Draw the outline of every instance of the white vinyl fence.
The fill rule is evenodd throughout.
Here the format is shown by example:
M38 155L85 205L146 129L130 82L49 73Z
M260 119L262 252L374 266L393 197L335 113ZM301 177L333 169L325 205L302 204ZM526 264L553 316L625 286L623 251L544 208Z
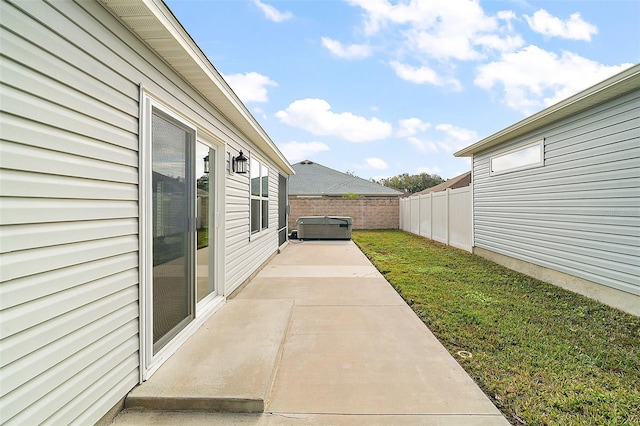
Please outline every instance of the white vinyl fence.
M470 186L456 189L411 196L400 200L400 229L449 245L471 252L473 244L472 235L472 199Z

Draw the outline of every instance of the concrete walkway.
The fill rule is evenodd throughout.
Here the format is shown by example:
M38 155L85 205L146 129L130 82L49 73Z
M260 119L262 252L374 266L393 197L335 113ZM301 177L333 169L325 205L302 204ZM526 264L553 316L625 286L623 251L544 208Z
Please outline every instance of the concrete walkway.
M115 420L114 425L193 425L197 424L254 425L509 425L506 420L352 241L306 241L293 243L278 255L233 299L218 312L168 361L146 382L132 391L126 402L127 409Z

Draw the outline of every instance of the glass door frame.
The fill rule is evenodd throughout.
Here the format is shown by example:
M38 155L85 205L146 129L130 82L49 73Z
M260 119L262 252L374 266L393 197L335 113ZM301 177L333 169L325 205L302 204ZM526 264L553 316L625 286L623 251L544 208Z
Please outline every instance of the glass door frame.
M209 217L210 224L209 229L209 245L211 252L209 256L209 279L213 281L213 291L196 304L196 319L194 323L195 328L208 319L215 311L221 307L225 300L224 278L225 274L225 234L226 230L225 221L226 179L226 150L223 141L212 134L201 129L197 138L197 142L209 147L210 156L213 153L213 159L209 163L210 192Z
M140 281L139 285L140 323L140 382L145 380L176 350L174 340L184 331L184 327L168 342L154 354L153 329L153 183L152 177L153 169L153 157L152 124L154 111L158 111L178 124L193 131L194 136L193 140L194 148L189 150L193 158L187 159L187 163L195 161L195 145L197 138L197 130L196 126L165 105L158 101L143 90L141 96L139 169L139 209L140 213L139 222L140 231L139 236ZM194 320L195 316L194 278L189 278L190 310L191 314L186 326ZM194 226L194 217L189 217L187 226L190 233ZM195 196L187 197L194 205L189 208L190 212L195 212ZM191 267L190 276L192 276L195 268Z
M149 284L152 290L153 355L160 351L165 345L176 337L195 317L194 293L196 288L196 237L195 232L196 200L197 196L195 172L196 166L196 127L169 114L160 108L151 107L152 138L150 148L152 160L151 168L152 176L152 198L151 231L147 238L151 237L152 265L153 277ZM164 203L161 196L167 191L156 192L164 186L175 187L167 193L170 198L177 196L177 200ZM166 149L174 150L172 154L156 163L154 151L159 150L161 157L166 157ZM159 125L164 122L164 131L155 135L155 123L157 119ZM177 134L167 139L166 134L177 130ZM167 227L170 233L166 236L162 230ZM162 263L157 264L156 254L162 259ZM172 177L172 173L178 173L177 177ZM175 235L180 236L175 242ZM156 185L155 178L160 179Z
M140 91L140 107L139 130L140 134L139 157L139 322L139 383L145 381L214 313L224 304L225 298L224 280L225 270L225 250L224 237L226 228L225 221L224 201L226 196L225 147L223 140L181 115L141 86ZM197 303L195 278L197 263L194 255L192 263L193 283L191 299L193 318L176 336L156 353L153 352L153 253L152 238L153 234L152 155L152 112L158 110L188 128L194 129L195 135L191 161L196 162L196 148L199 142L209 147L210 153L215 153L215 160L210 162L210 201L209 219L214 231L209 230L209 244L211 251L209 258L209 279L213 281L213 291ZM196 193L192 196L194 214L191 220L190 229L195 233ZM195 256L197 249L195 234L192 243ZM194 178L194 189L198 188Z
M210 282L212 281L213 290L202 299L198 301L196 296L196 317L202 314L217 297L221 296L221 292L219 286L220 281L218 272L220 265L218 253L219 251L219 220L219 191L220 171L221 149L211 142L206 138L198 137L196 143L203 145L209 148L209 180L208 184L209 188L208 211L208 245L209 249L208 260L208 275ZM198 291L196 281L196 292Z

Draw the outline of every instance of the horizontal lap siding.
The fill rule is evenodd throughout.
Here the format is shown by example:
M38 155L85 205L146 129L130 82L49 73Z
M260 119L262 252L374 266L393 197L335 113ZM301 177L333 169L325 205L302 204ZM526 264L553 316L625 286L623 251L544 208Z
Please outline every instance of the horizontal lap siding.
M640 92L636 91L625 95L616 100L600 105L474 157L474 232L475 246L636 294L640 294ZM544 163L543 167L489 176L489 160L492 154L545 138Z
M265 162L263 158L257 157L263 164L269 167L269 228L257 234L250 235L250 210L249 187L250 179L249 174L233 174L227 178L226 199L226 257L227 261L225 281L225 295L229 295L254 273L266 260L278 250L278 171L272 164ZM237 152L241 149L246 153L250 152L249 146L231 148L232 153Z
M138 247L139 183L139 85L217 140L252 151L244 136L217 110L96 1L1 2L2 26L2 96L0 164L2 207L0 243L0 331L2 350L0 361L0 423L94 424L138 382L139 318ZM249 241L249 201L248 178L239 174L226 178L225 233L225 288L235 288L277 249L277 169L271 165L270 229L260 237Z
M2 128L0 167L2 207L0 247L0 324L1 346L0 423L15 424L62 423L95 423L138 382L138 297L138 84L112 68L124 61L86 33L96 22L71 3L20 2L13 4L4 2L2 8ZM78 38L91 45L83 48L75 43Z

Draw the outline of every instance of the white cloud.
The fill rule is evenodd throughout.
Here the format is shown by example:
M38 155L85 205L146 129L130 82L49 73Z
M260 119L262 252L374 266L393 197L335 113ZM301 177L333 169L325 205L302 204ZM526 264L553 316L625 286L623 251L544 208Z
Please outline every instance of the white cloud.
M430 83L436 85L441 85L438 76L434 70L425 66L419 68L393 61L390 64L398 76L403 79L409 81L420 84L425 83Z
M412 136L407 139L412 146L416 147L420 151L424 153L437 153L439 150L437 144L432 141L425 139L420 138Z
M500 19L509 22L512 20L516 19L516 14L512 11L499 11L496 15L498 19Z
M398 129L395 136L402 137L414 136L415 134L424 132L430 128L431 124L423 121L417 118L411 118L399 120L398 125Z
M417 174L426 173L432 175L434 174L439 176L442 171L439 167L435 166L431 167L422 167L417 169Z
M249 72L244 74L237 74L223 75L224 79L226 80L233 90L244 103L257 102L268 102L267 86L277 87L279 85L276 82L265 76L255 72Z
M368 119L349 112L338 113L332 112L330 104L325 100L308 98L295 101L285 109L276 113L276 117L286 124L303 129L315 135L325 135L336 136L352 142L362 142L383 139L392 135L392 125L375 117Z
M495 34L488 34L486 35L481 35L475 39L477 44L489 49L501 52L508 52L513 51L523 46L526 42L519 35L511 36L506 36L502 37Z
M335 56L347 59L362 59L372 55L372 50L370 46L365 45L353 44L346 46L338 41L326 37L322 37L322 45L326 48Z
M522 45L523 41L518 36L510 35L512 31L511 21L516 15L510 11L499 11L495 17L486 14L477 0L412 0L394 5L385 0L347 0L352 5L362 8L365 12L364 28L365 34L374 35L388 28L390 33L401 34L404 38L404 50L415 52L420 57L444 61L452 59L465 61L483 59L485 50L511 50Z
M532 30L546 36L566 38L568 39L590 41L592 35L598 34L598 28L594 25L584 21L578 12L571 14L569 20L564 21L559 18L552 15L542 8L530 16L525 15L525 19Z
M310 158L315 154L320 152L329 151L330 149L328 145L320 142L300 142L292 141L292 142L281 144L279 146L282 152L288 160L288 161L293 163Z
M360 7L366 11L364 28L366 34L371 35L376 33L389 22L398 23L405 23L410 22L413 18L414 7L410 4L402 4L393 5L385 0L346 0L350 5Z
M436 130L442 131L451 139L460 141L465 142L471 142L477 140L477 133L474 131L455 126L451 124L444 123L436 125Z
M418 149L422 153L433 153L444 152L451 153L463 148L477 141L478 137L475 131L456 126L446 123L435 125L435 129L439 132L436 137L432 137L424 135L422 137L410 136L407 138L408 142Z
M451 124L444 123L436 125L435 129L442 132L445 134L445 138L437 143L445 152L454 152L467 146L477 141L479 139L476 131L471 130L455 126Z
M367 168L378 170L384 170L388 168L388 164L383 160L379 158L366 158L365 161L367 165Z
M254 114L254 115L258 115L261 116L264 121L268 121L268 117L265 113L263 109L258 107L254 107L252 110Z
M477 86L489 90L502 85L504 96L502 100L506 105L527 115L553 104L574 94L633 65L623 64L615 66L607 66L566 51L558 54L530 45L516 52L503 54L501 60L482 65L477 68L477 74L474 82Z
M437 86L449 86L454 90L460 90L461 86L460 82L454 78L448 77L440 77L433 69L426 66L419 67L415 67L395 61L389 63L399 78L418 84L423 84L428 83Z
M270 5L263 3L259 0L254 0L254 4L259 7L264 14L266 18L272 21L277 23L285 21L292 18L293 16L291 12L280 12L274 7Z

